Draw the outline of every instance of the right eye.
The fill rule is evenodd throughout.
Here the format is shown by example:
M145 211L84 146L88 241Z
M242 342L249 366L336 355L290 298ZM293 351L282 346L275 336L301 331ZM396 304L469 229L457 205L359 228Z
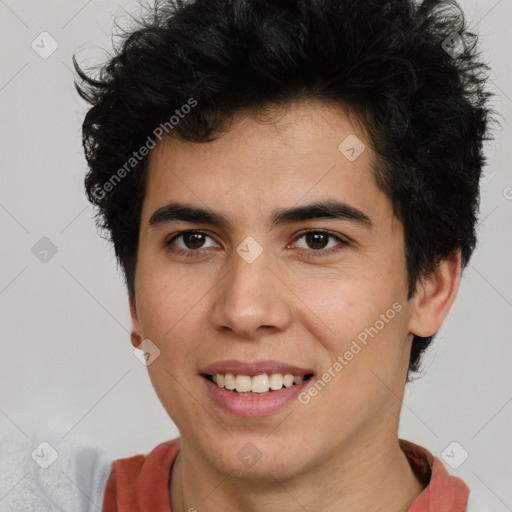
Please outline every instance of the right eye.
M214 239L206 233L201 231L183 231L173 237L165 243L165 246L169 247L171 251L180 254L184 254L189 257L201 256L204 248L204 243L206 238ZM175 244L175 241L182 239L181 246Z

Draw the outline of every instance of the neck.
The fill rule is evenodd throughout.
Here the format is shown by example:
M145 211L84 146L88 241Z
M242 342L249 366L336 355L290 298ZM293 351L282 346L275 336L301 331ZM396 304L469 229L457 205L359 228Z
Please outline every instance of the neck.
M404 453L400 449L397 435L386 440L376 435L370 436L365 432L364 439L352 439L319 467L283 482L273 479L270 474L267 481L257 483L223 474L205 465L192 448L182 438L180 452L172 468L171 481L171 503L173 512L211 512L222 510L229 512L247 511L290 512L300 509L327 512L352 512L356 511L375 512L406 512L424 488L415 476ZM372 444L367 439L376 439Z

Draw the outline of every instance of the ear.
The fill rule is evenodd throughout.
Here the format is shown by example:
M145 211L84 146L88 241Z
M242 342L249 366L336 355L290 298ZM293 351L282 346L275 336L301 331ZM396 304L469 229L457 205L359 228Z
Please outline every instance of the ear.
M422 281L418 283L418 287L415 296L411 299L414 303L413 310L409 322L409 331L417 336L426 337L432 336L439 330L447 315L456 297L460 282L461 274L461 255L459 249L449 258L441 261L435 271Z
M140 326L137 314L135 298L133 297L129 297L129 305L132 327L130 336L132 345L136 348L141 344L142 338L140 332Z

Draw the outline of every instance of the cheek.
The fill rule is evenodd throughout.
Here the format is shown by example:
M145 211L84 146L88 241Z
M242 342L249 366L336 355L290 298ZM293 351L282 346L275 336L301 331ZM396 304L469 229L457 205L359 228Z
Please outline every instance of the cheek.
M380 277L370 273L354 272L353 276L345 275L344 279L317 280L317 286L313 289L302 288L297 293L308 307L302 309L301 323L307 326L317 344L313 347L323 370L336 375L335 381L351 396L356 397L360 395L362 389L373 389L376 378L369 370L373 369L376 374L392 375L398 371L402 362L403 346L407 330L407 325L405 296L401 291L400 277L390 269L386 269ZM318 342L324 347L322 357ZM330 390L341 389L335 384Z
M156 265L149 265L141 268L138 277L137 297L139 306L138 311L139 321L144 335L149 338L154 337L159 340L164 340L176 329L180 327L180 320L186 317L193 309L197 301L198 289L190 285L190 281L184 274L180 274L179 269L171 273L163 271Z
M303 320L308 317L314 320L310 325L320 324L323 329L317 330L320 338L331 337L335 340L346 339L355 336L363 329L372 325L393 306L394 302L402 300L401 285L395 281L399 278L391 273L393 272L387 269L376 275L361 269L356 269L352 271L329 275L316 276L307 282L297 279L293 285L296 295L301 298L301 309L303 313Z
M200 343L206 338L198 334L205 321L206 293L211 287L206 280L198 279L192 280L189 275L178 270L171 273L158 272L154 265L149 271L141 272L141 285L138 291L140 309L138 313L142 336L151 340L160 349L160 358L147 369L155 374L152 378L156 385L161 385L175 389L184 379L183 375L195 373L197 354L204 350ZM181 376L179 382L173 380L166 371L172 375ZM170 382L162 382L162 380L170 379ZM163 376L157 374L158 369Z

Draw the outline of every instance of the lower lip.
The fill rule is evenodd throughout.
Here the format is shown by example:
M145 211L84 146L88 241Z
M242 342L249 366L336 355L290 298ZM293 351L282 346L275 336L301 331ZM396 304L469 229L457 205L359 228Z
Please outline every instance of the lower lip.
M201 376L211 397L216 404L228 412L239 416L250 417L266 416L278 411L296 399L300 393L308 384L310 379L303 381L299 384L291 386L287 388L284 387L279 390L269 392L260 396L243 396L219 387L219 386L203 376Z

